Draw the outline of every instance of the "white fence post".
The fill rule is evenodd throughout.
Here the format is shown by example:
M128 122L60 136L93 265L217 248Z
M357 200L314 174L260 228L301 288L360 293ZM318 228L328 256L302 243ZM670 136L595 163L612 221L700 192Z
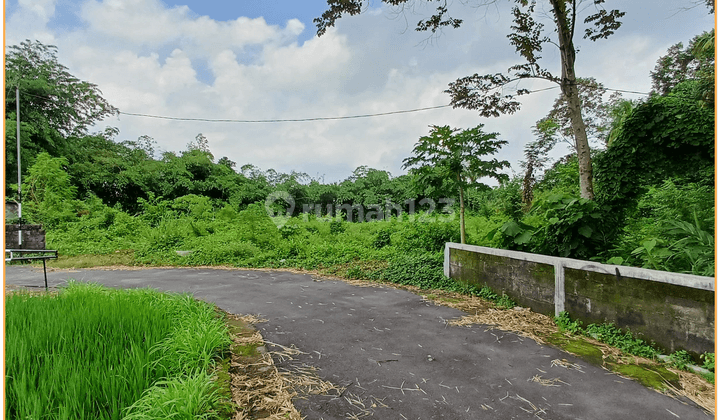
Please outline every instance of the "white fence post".
M564 282L565 278L564 267L562 261L557 261L554 263L555 279L555 293L554 297L555 311L555 316L559 316L560 312L565 310L564 306L565 300L565 289Z

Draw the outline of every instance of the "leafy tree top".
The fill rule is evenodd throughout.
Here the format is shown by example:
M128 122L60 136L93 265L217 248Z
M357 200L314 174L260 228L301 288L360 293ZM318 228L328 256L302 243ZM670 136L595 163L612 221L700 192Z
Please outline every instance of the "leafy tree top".
M86 134L89 127L108 116L117 115L118 111L101 96L102 92L94 84L80 80L71 74L65 66L59 63L57 56L57 47L36 41L27 40L8 48L5 65L6 113L15 111L15 88L20 88L21 119L34 120L34 124L43 126L47 129L55 130L63 136L78 136Z
M498 140L498 133L486 133L482 130L484 125L480 124L474 128L463 130L446 126L431 126L430 134L420 138L413 150L413 155L403 161L403 169L415 168L421 182L437 178L437 171L441 172L442 177L461 188L473 185L478 185L481 178L490 177L502 182L508 180L508 176L500 171L510 166L509 162L496 159L483 160L483 157L496 154L502 146L509 142L502 140Z

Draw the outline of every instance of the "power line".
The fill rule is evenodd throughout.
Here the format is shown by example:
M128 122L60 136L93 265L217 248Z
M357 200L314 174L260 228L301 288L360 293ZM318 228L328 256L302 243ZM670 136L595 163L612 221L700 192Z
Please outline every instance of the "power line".
M323 121L332 120L338 120L364 118L389 115L417 112L448 107L452 105L443 105L405 110L385 112L381 113L354 115L350 116L320 117L289 119L275 119L253 120L227 119L190 118L164 116L145 114L131 113L120 111L118 113L125 115L159 119L183 121L217 122L232 123L270 123L293 122Z
M370 114L366 114L347 116L323 117L302 118L294 119L275 119L253 120L227 119L190 118L153 115L149 114L130 113L121 111L119 113L125 115L142 117L160 119L182 121L216 122L231 123L270 123L293 122L325 121L332 120L339 120L365 118L398 114L411 113L429 110L445 108L453 105L450 104L443 105L405 110ZM534 93L548 90L558 88L558 86L553 86L528 92L526 94Z
M138 117L180 121L210 122L215 123L273 123L324 121L367 118L390 115L404 114L451 107L452 104L442 105L404 110L393 111L378 113L353 115L347 116L319 117L284 119L259 119L255 120L233 119L190 118L186 117L178 117L126 112L122 111L118 111L119 114ZM624 93L644 95L650 95L650 92L643 92L619 89L605 88L604 86L603 90ZM523 94L527 95L559 88L559 86L550 86L550 87L528 91ZM52 100L53 98L38 95L23 91L23 94L46 100Z
M626 93L644 95L648 95L648 96L652 93L650 92L643 92L626 90L618 89L604 88L605 90L610 91L618 92L622 93Z

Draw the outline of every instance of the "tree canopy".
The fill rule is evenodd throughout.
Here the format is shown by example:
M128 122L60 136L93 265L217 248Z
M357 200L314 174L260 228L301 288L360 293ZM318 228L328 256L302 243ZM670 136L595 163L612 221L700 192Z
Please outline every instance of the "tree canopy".
M490 177L502 182L508 180L509 176L499 171L510 166L509 161L501 161L495 158L488 160L482 160L486 156L496 154L502 146L509 142L502 140L498 140L499 133L486 133L482 130L484 125L480 124L474 128L463 130L446 126L431 126L430 134L420 138L413 150L413 156L406 158L403 162L403 168L415 168L414 173L418 178L420 184L441 180L447 182L459 192L461 223L461 242L465 244L464 213L464 200L465 190L469 187L483 185L479 182L481 178Z
M496 117L502 114L512 114L520 108L519 96L530 92L526 88L508 87L512 83L526 79L543 79L558 84L564 97L580 166L579 178L581 197L594 199L592 180L592 167L586 127L582 117L582 109L575 69L577 47L575 41L576 30L583 31L583 37L592 41L608 38L621 26L620 19L625 13L615 9L609 11L603 7L605 0L592 0L593 8L581 7L582 1L550 0L556 36L546 29L540 20L545 13L536 10L537 2L533 0L515 0L512 8L513 22L508 38L518 54L524 58L524 62L511 66L508 70L509 75L500 73L466 76L451 83L446 91L450 95L452 107L476 110L482 117ZM362 12L366 0L328 0L329 9L314 20L318 29L318 35L322 35L345 14L356 15ZM463 21L449 16L446 1L430 17L417 23L416 30L434 32L444 27L458 28ZM554 74L541 64L543 48L552 44L560 50L561 74ZM415 0L383 0L383 2L395 6L405 5ZM479 5L495 4L496 0L481 1Z
M92 83L80 80L71 74L65 66L59 63L57 56L57 47L36 41L25 40L18 45L8 47L5 64L5 89L6 149L6 175L17 173L16 150L16 89L20 90L21 146L23 150L22 159L28 159L25 164L32 164L35 155L43 151L53 156L59 156L67 151L67 143L73 138L87 134L89 128L106 117L117 114L117 110L104 99L100 90Z

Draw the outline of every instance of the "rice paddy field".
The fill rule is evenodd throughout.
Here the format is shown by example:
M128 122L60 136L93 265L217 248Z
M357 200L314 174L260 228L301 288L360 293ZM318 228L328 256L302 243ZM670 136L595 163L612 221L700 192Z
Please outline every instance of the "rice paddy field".
M212 378L212 368L217 357L228 349L231 341L225 323L212 305L194 300L190 295L168 294L149 289L116 290L85 283L71 283L56 294L32 294L25 292L14 292L6 296L5 306L6 312L5 360L6 364L6 419L157 419L212 418L221 399Z

